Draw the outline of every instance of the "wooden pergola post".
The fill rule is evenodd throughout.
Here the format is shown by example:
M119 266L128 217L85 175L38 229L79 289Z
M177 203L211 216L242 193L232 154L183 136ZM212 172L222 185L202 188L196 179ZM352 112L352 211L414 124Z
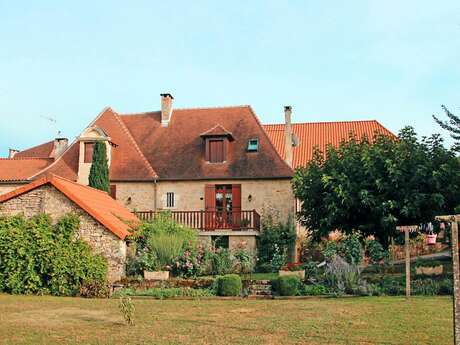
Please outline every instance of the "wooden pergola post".
M460 215L455 215L451 216L440 216L435 218L442 221L451 222L451 240L453 272L453 286L454 290L453 297L453 310L454 332L454 345L460 345L460 275L459 266L460 268L459 259L458 236L458 222L460 219Z
M410 298L411 293L410 276L410 270L411 272L410 265L410 244L409 231L409 227L405 227L404 231L405 233L405 263L406 283L406 298Z

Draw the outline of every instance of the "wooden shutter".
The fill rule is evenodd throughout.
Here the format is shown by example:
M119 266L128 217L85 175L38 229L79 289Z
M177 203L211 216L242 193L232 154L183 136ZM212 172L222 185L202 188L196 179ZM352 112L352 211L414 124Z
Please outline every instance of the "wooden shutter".
M205 212L204 223L205 221L204 228L207 230L213 230L215 227L215 213L216 209L215 190L215 185L210 184L206 184L205 187Z
M241 196L241 184L233 184L232 187L232 207L233 227L236 228L240 228L241 226L241 217L242 213L241 204L242 203Z
M210 140L209 143L209 147L208 151L209 161L212 163L219 163L224 161L225 160L224 149L224 140L218 139L220 140Z
M84 162L87 163L92 163L93 153L94 147L94 143L85 143L84 146L85 150L84 151Z
M117 190L116 185L110 185L110 196L114 199L116 199L116 195L117 191L116 193Z

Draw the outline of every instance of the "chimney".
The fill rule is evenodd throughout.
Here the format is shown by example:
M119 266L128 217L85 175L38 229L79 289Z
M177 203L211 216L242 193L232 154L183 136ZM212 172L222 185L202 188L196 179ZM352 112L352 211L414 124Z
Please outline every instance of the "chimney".
M286 106L284 107L285 117L285 162L291 167L292 167L293 159L293 141L292 130L291 119L292 107L290 106Z
M164 94L160 94L161 98L161 124L163 127L167 127L171 119L172 113L173 97L171 94L167 93L162 93Z
M9 152L8 158L10 159L14 158L15 155L21 151L14 149L12 149L10 147Z
M54 141L54 146L53 150L50 155L51 157L56 159L67 149L68 145L68 139L66 138L56 138Z

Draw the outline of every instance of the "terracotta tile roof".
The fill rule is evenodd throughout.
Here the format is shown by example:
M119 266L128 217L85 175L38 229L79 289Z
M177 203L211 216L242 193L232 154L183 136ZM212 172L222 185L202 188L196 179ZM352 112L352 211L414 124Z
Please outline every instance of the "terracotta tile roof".
M53 163L53 159L45 158L13 158L15 159L0 158L0 181L4 182L7 181L13 182L18 181L24 181L30 178L37 173L48 166Z
M15 154L14 158L50 158L52 152L54 148L54 139L53 141L47 142L33 147L19 152Z
M314 147L318 146L320 150L324 152L328 143L337 146L344 139L348 139L350 133L354 133L359 138L365 134L371 139L376 132L380 134L388 135L394 137L394 134L389 131L378 122L374 120L366 121L320 122L312 123L293 123L292 129L299 142L298 146L293 148L293 169L301 166L305 166L312 157ZM285 147L284 124L269 124L263 126L272 141L280 155L284 158L285 154Z
M10 192L0 196L0 203L4 202L46 184L50 184L60 191L81 208L118 237L123 239L130 234L130 226L139 222L139 219L118 202L110 197L108 193L76 183L55 175L40 178L31 183L16 189Z
M113 181L151 181L157 178L157 174L147 160L123 122L117 114L110 108L106 108L90 126L97 126L105 132L110 137L112 142L116 145L112 147L112 162L110 168L110 179ZM43 176L49 173L55 174L71 180L76 181L78 176L79 152L79 142L75 141L49 168L41 172L39 176Z
M250 106L237 106L233 107L184 109L174 109L168 127L161 127L161 113L157 112L125 115L121 114L120 117L134 138L142 152L161 179L181 180L198 179L231 179L290 178L293 173L277 153L275 149ZM225 163L219 164L210 164L205 161L203 138L199 135L219 126L231 133L235 141L229 142L230 152ZM252 153L245 152L250 138L259 138L259 151Z

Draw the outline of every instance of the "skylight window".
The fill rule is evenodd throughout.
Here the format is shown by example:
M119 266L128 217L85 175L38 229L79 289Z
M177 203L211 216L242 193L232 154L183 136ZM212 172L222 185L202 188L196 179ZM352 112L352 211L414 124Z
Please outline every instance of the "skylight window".
M258 152L259 148L259 140L256 138L252 139L251 138L248 142L247 151L250 152Z

